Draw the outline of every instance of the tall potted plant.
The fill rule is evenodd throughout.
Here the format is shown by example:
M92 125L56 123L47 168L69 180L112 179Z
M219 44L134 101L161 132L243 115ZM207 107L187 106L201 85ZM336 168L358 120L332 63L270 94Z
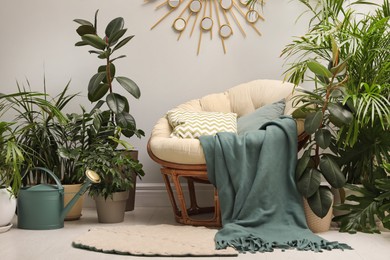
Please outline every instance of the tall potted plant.
M76 31L81 38L81 41L77 42L75 46L88 46L94 48L88 52L95 55L105 63L97 68L97 73L92 76L88 85L88 98L92 103L96 103L95 108L99 110L101 125L105 126L105 138L101 138L102 149L106 149L105 145L109 144L115 149L117 144L110 139L120 140L122 135L129 138L134 135L140 138L145 135L143 131L137 128L135 119L130 113L130 107L128 99L114 90L114 86L117 84L122 87L125 91L136 99L140 98L141 93L137 84L131 78L116 75L116 70L115 61L127 57L124 55L116 55L119 49L126 45L134 36L125 36L127 30L124 26L124 19L121 17L116 18L109 22L105 29L105 33L103 37L98 36L97 20L98 10L95 14L94 24L84 19L75 19L74 21L80 25ZM133 189L132 196L135 196L135 175L133 175ZM126 146L125 153L132 149ZM128 208L134 207L134 205L130 205ZM108 106L105 110L103 105ZM105 171L99 174L104 175ZM134 158L134 163L138 159ZM130 201L134 202L134 197Z
M390 51L389 22L390 6L388 0L384 0L373 12L364 14L356 14L353 5L363 1L353 1L349 6L341 0L322 0L315 4L304 0L300 0L312 15L309 31L304 36L296 38L291 44L287 45L282 54L289 60L295 59L286 72L287 79L297 84L309 78L305 77L307 71L313 71L309 64L314 60L323 65L322 73L316 73L315 81L325 84L333 83L323 78L324 74L333 73L337 68L340 73L335 75L336 84L342 83L341 87L334 91L331 96L338 106L342 108L343 114L352 116L348 124L340 124L344 121L330 119L330 128L334 134L334 138L330 146L335 160L341 169L348 183L361 183L367 186L374 186L377 179L386 178L385 170L380 165L389 160L390 138L389 124L390 120L389 112L390 103L389 99L390 87ZM367 227L357 227L349 224L358 218L365 219L369 216L362 216L372 204L366 203L361 208L360 213L354 212L336 220L344 219L341 230L368 230ZM361 225L372 225L370 221L360 221ZM329 117L334 115L329 109ZM342 63L343 69L339 68Z
M64 185L65 197L64 205L77 193L84 179L84 175L80 171L80 167L76 167L76 163L81 156L81 152L84 147L86 131L85 127L85 121L89 119L84 117L86 113L79 115L76 114L66 115L62 112L77 94L68 94L69 82L60 93L60 94L53 98L46 94L46 86L44 85L45 93L32 93L27 91L26 87L18 85L18 91L15 95L10 95L7 100L11 108L16 112L15 125L17 132L16 138L18 143L24 148L23 153L28 163L24 163L23 169L26 173L30 167L44 167L55 173ZM77 219L81 216L82 200L78 200L76 204L66 216L66 220L72 220ZM28 174L23 181L26 184L31 185L38 184L43 181L51 181L41 179L40 172Z

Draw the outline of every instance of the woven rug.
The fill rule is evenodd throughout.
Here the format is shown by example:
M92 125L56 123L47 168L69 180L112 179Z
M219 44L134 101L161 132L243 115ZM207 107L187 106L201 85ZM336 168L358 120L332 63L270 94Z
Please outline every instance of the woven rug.
M74 247L84 249L105 253L129 255L142 256L237 256L237 252L233 249L229 248L222 250L216 250L214 239L217 230L202 227L164 225L127 225L125 226L96 227L91 229L86 233L75 239L72 243Z

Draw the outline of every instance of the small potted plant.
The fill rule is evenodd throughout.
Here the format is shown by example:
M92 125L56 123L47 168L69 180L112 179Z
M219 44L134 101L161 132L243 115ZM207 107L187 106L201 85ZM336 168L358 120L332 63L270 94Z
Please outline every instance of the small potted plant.
M117 138L120 134L120 128L108 124L102 124L100 120L103 118L98 109L94 114L94 123L90 125L89 134L89 148L84 152L82 160L80 162L84 170L90 169L98 173L102 181L98 184L93 184L89 191L89 195L95 199L99 222L104 223L117 223L123 221L129 192L134 184L134 176L144 176L144 172L141 164L129 154L117 149L118 144L124 146L125 150L131 149L130 144Z

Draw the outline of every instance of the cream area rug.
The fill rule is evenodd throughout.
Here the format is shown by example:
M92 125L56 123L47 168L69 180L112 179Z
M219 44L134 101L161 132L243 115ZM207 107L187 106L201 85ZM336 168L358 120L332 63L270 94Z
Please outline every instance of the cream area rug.
M237 256L237 251L230 247L222 250L216 250L215 247L214 237L217 231L216 229L210 229L203 227L165 225L164 225L129 225L125 226L97 227L91 229L86 233L73 240L73 246L77 248L86 249L99 252L117 254L141 256Z

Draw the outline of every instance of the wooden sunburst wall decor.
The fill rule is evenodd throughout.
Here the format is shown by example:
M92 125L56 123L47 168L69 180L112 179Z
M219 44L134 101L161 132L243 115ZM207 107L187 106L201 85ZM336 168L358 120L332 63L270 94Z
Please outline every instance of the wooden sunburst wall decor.
M244 26L250 26L260 37L262 32L256 27L259 20L264 21L264 19L253 5L247 5L248 0L160 0L143 0L146 2L156 2L156 9L167 8L167 12L150 28L153 29L173 13L175 17L170 21L173 28L178 34L178 41L187 30L191 38L196 27L198 27L200 31L198 40L197 55L200 53L202 40L203 35L209 34L210 39L213 39L213 35L217 34L221 42L224 53L227 53L225 42L236 33L232 28L237 28L244 37L246 37ZM263 5L264 1L256 1ZM240 23L240 20L245 22L245 24Z

